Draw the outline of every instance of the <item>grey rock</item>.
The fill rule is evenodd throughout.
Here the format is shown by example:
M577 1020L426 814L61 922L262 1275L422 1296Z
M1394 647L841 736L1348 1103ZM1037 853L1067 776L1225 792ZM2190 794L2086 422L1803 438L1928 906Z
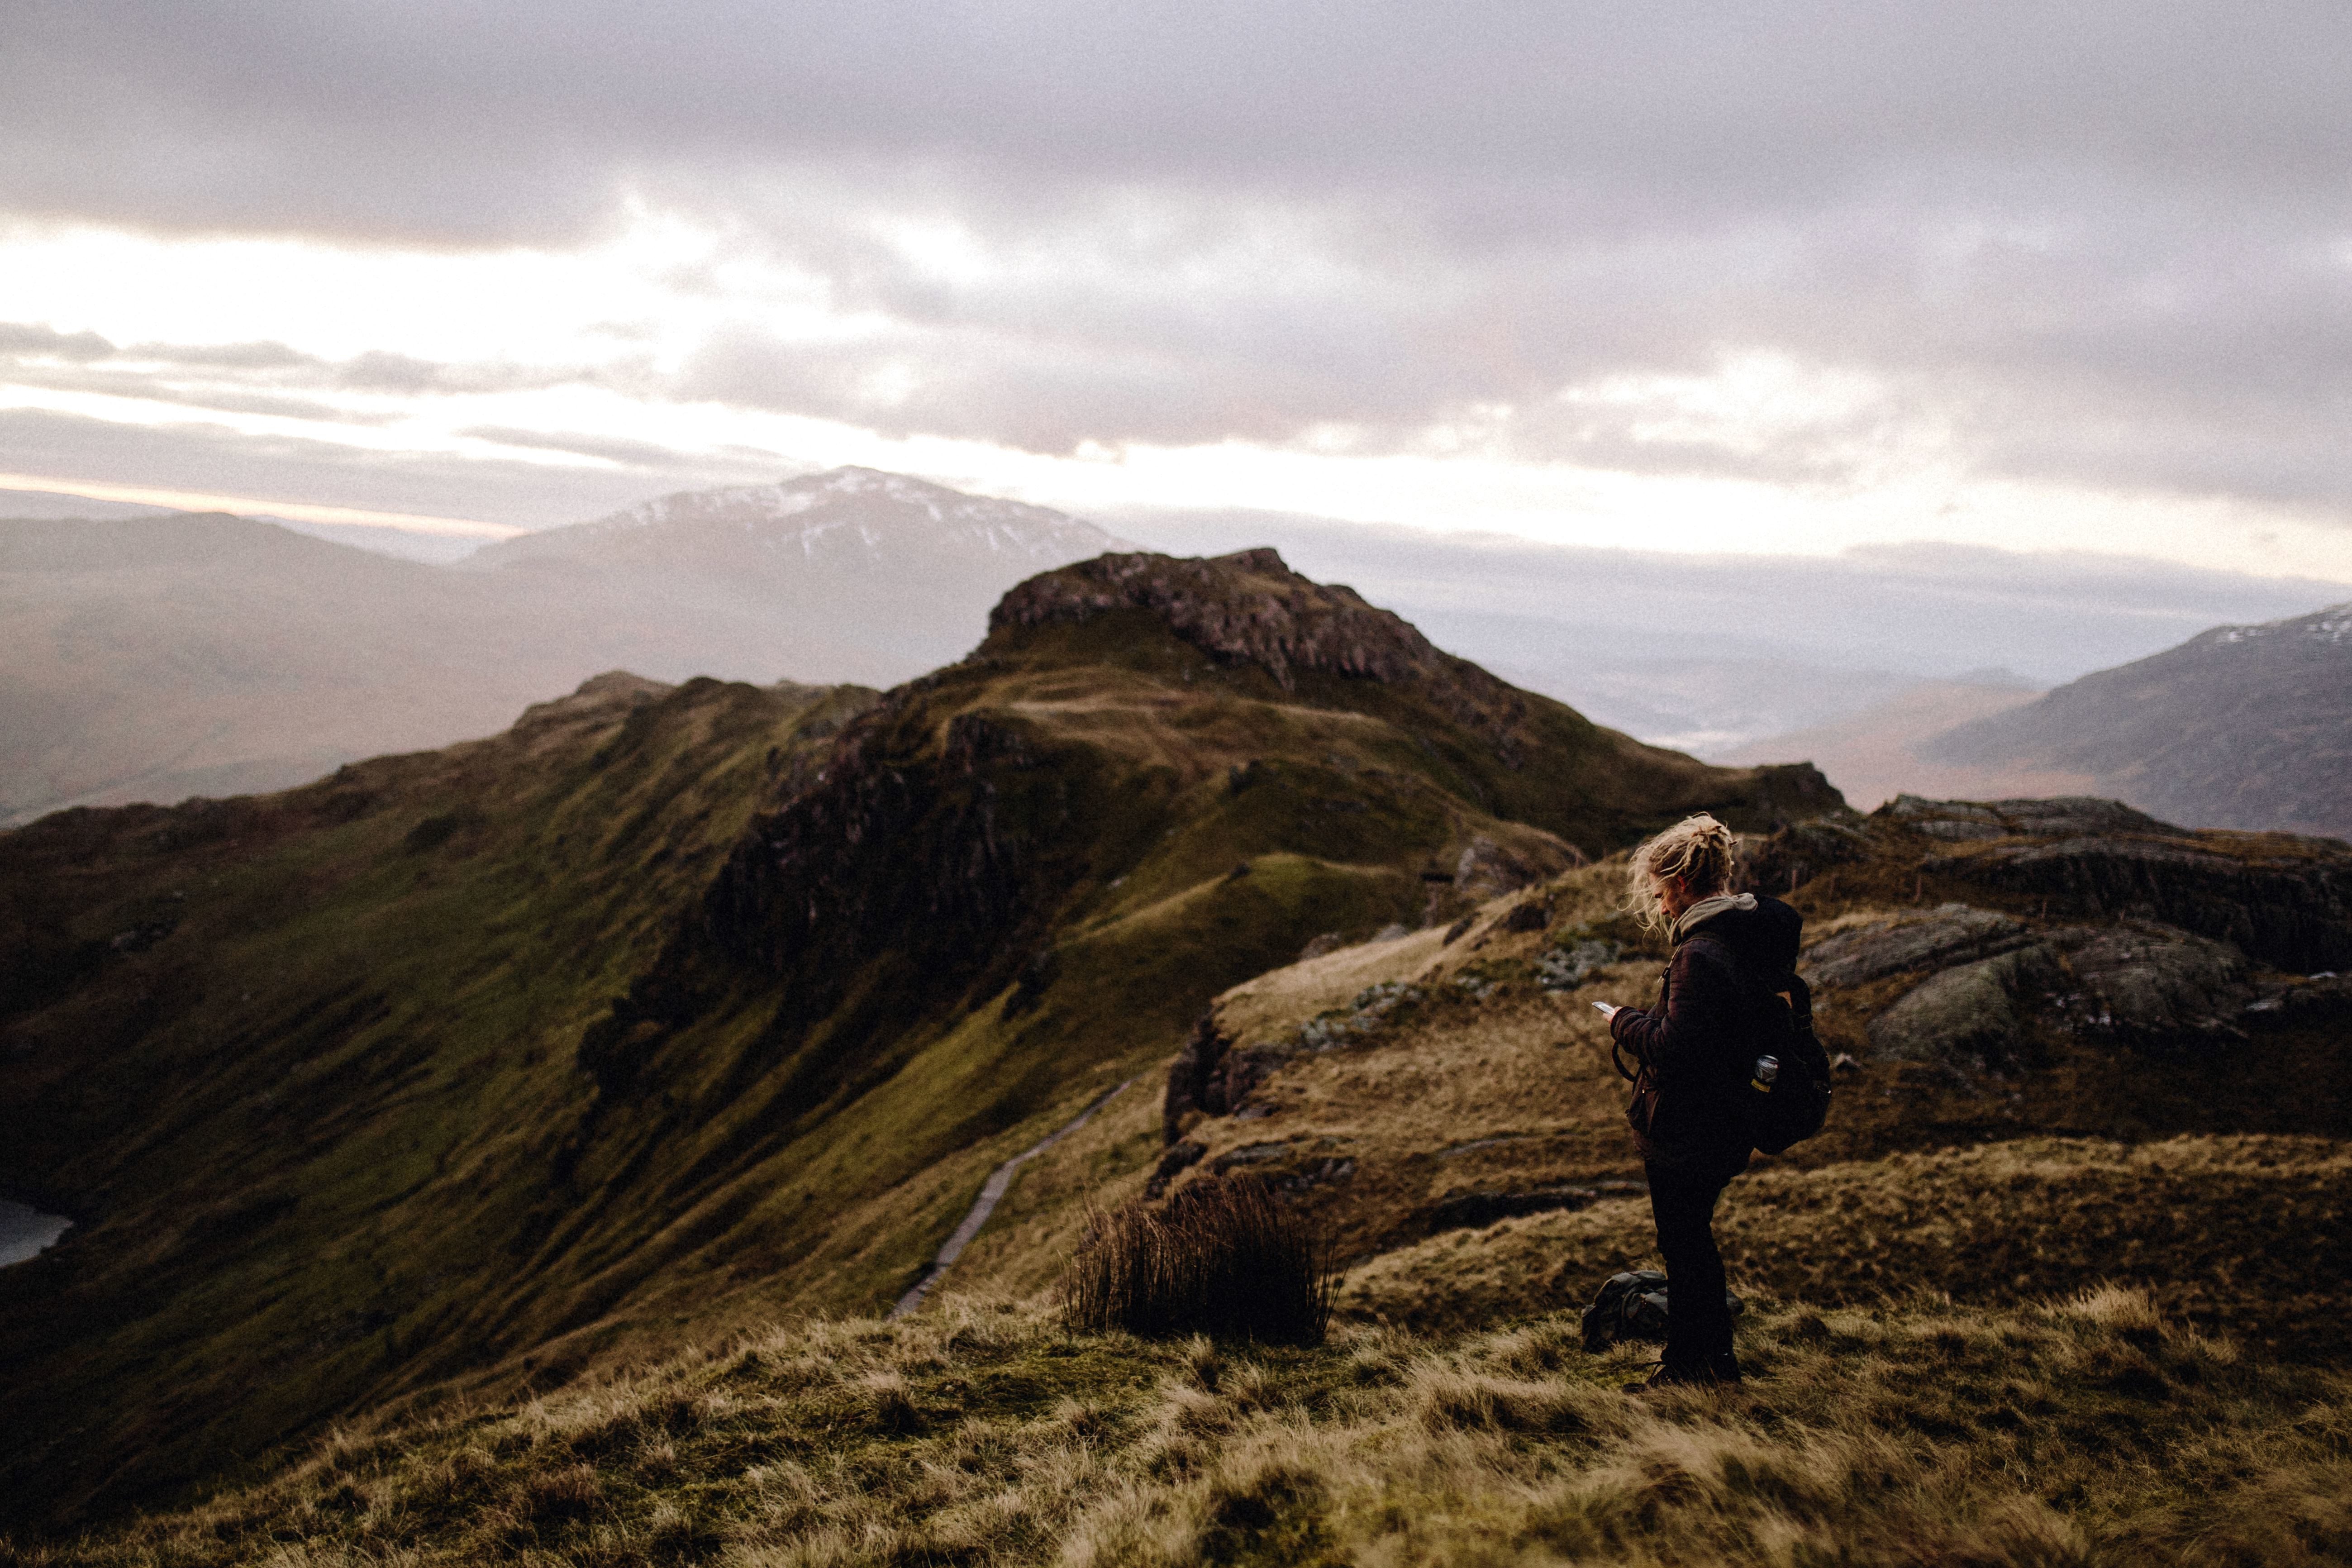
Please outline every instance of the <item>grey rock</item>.
M1852 986L1910 970L1948 967L1953 963L1990 957L2023 945L2031 937L2023 923L1997 912L1950 902L1917 917L1898 918L1840 931L1815 943L1801 961L1800 971L1814 988Z
M1867 1028L1873 1059L1931 1065L1964 1078L1980 1071L2004 1069L2017 1061L2026 1011L2021 1001L2059 987L2065 978L2056 950L2046 942L2034 942L1997 956L1942 970L1925 980L1871 1021Z
M1319 934L1309 941L1302 949L1299 956L1300 962L1306 962L1324 955L1345 944L1341 932L1330 931Z
M2269 1028L2291 1027L2315 1024L2339 1025L2352 1018L2352 976L2326 973L2267 984L2239 1014L2239 1022L2251 1026Z
M2087 796L2063 796L2042 798L2003 799L1990 804L2013 832L2041 837L2127 834L2176 835L2182 830L2116 800Z
M2002 799L1990 802L1940 801L1903 794L1874 814L1910 826L1931 837L1951 841L1982 840L2012 836L2037 837L2135 834L2170 835L2182 831L2117 801L2088 796Z
M1453 881L1458 891L1483 900L1526 887L1539 877L1537 868L1484 835L1475 837L1458 857Z
M1983 822L1961 819L1934 819L1917 823L1918 829L1933 837L1948 841L1965 841L1991 839L2009 837L2008 829L1998 822Z
M2230 1022L2252 999L2247 956L2234 946L2149 921L2130 921L2109 928L2067 930L2052 933L2052 941L2064 955L2074 984L2060 1004L2063 1016L2075 1031L2141 1043L2236 1034Z
M1617 943L1597 940L1581 940L1570 946L1558 947L1541 955L1533 965L1539 987L1546 991L1563 991L1577 988L1600 969L1616 962L1622 954Z
M2352 966L2352 849L2322 841L2301 841L2285 848L2254 848L2218 839L2074 837L1974 847L1927 860L1922 869L2011 893L2042 898L2053 914L2077 920L2130 918L2153 921L2235 945L2259 961L2293 973Z

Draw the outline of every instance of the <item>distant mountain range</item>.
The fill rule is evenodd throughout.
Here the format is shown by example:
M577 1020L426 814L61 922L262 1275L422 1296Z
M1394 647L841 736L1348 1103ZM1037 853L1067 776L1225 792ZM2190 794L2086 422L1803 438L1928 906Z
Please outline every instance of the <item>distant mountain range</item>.
M0 826L69 805L231 795L290 786L362 756L432 747L502 730L525 706L615 667L673 682L703 674L764 683L790 678L887 686L961 656L981 639L994 598L1034 573L1122 546L1104 530L1045 508L973 497L902 476L847 468L777 484L670 496L606 519L518 538L449 565L401 561L263 521L215 514L157 514L91 502L113 517L0 524Z
M2084 677L2030 703L1959 725L1921 746L1920 754L1929 763L2067 774L2168 820L2205 827L2284 830L2352 837L2352 602L2312 614L2259 625L2218 627L2154 657Z
M1972 764L1931 761L1922 755L1923 747L1959 724L2001 713L2033 700L2040 691L2021 679L1994 670L1952 680L1916 680L1900 685L1866 707L1761 739L1708 749L1708 759L1734 765L1765 758L1801 757L1815 763L1856 808L1868 811L1903 794L1977 800L2081 794L2093 786L2088 777L2016 763Z

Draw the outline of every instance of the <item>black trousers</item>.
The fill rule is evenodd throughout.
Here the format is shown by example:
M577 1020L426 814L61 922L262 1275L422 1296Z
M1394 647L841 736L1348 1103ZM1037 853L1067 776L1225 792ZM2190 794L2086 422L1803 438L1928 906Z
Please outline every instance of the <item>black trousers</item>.
M1684 1370L1705 1370L1718 1377L1737 1377L1739 1372L1733 1348L1733 1321L1726 1301L1726 1270L1712 1231L1712 1215L1722 1191L1738 1170L1717 1161L1665 1166L1645 1161L1654 1225L1668 1279L1668 1336L1663 1357L1665 1366Z

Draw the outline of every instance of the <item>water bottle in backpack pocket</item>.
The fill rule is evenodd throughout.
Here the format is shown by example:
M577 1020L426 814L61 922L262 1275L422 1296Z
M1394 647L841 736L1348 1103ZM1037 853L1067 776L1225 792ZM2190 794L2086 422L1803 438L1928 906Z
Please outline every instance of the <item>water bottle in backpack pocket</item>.
M1802 979L1791 974L1772 994L1781 1016L1766 1048L1757 1058L1748 1084L1747 1114L1750 1141L1758 1150L1776 1155L1822 1130L1832 1093L1829 1059L1812 1027L1810 988Z

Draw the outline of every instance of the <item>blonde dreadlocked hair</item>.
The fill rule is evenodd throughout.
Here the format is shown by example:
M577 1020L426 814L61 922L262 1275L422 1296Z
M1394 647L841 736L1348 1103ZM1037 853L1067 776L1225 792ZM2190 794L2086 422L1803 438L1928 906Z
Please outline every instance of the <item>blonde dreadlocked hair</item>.
M1666 881L1680 879L1696 899L1729 891L1733 872L1733 835L1728 827L1706 812L1690 816L1642 843L1632 854L1629 866L1631 909L1642 926L1660 933L1671 930L1673 921L1664 910L1662 895Z

